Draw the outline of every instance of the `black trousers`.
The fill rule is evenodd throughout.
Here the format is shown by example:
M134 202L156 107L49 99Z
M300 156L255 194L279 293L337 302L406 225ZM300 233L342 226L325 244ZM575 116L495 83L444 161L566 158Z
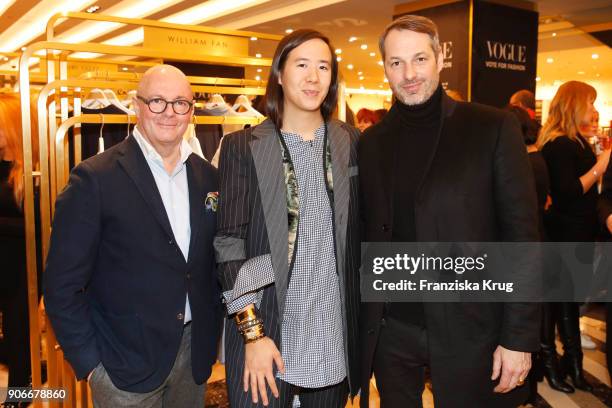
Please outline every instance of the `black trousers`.
M422 408L422 395L424 388L424 372L429 360L428 342L426 329L409 323L400 321L388 316L385 320L385 325L381 329L373 363L373 369L380 398L381 408Z

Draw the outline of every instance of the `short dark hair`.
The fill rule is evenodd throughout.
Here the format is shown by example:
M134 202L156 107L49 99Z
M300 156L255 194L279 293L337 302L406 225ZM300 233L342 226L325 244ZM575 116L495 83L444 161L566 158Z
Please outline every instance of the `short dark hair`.
M431 19L417 15L404 15L391 22L384 30L379 39L379 48L384 61L386 54L384 46L384 43L390 31L395 30L406 30L426 34L430 37L430 44L432 49L436 55L440 53L441 49L437 26Z
M302 44L313 39L319 39L326 43L330 49L331 61L331 81L329 90L320 108L321 115L326 122L331 116L336 107L337 102L338 82L338 64L334 55L334 51L328 38L320 32L310 29L301 29L295 31L281 39L276 49L273 59L267 84L264 104L267 116L272 120L278 129L282 129L283 115L283 102L284 96L282 87L279 83L279 79L286 62L288 56L290 52Z

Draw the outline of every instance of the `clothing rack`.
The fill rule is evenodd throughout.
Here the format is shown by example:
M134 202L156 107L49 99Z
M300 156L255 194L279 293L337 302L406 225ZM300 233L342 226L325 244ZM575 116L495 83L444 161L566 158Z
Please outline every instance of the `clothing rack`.
M81 115L81 99L93 88L129 91L135 89L142 74L121 72L88 72L75 78L69 76L68 64L73 60L69 54L76 52L100 53L105 57L86 61L93 63L102 62L131 66L150 66L166 60L234 66L271 66L271 59L246 56L225 56L196 54L174 49L154 49L141 46L118 46L95 43L69 44L56 41L55 26L60 20L71 19L111 22L140 27L159 27L168 29L242 37L257 37L263 39L278 41L282 36L258 33L165 23L152 20L122 18L86 13L63 13L52 16L47 25L47 40L31 44L19 55L19 86L21 94L25 189L24 213L26 229L26 259L33 388L41 388L41 336L46 336L48 382L46 387L67 389L68 398L63 401L49 401L48 407L92 407L86 382L76 380L70 366L64 359L48 319L41 323L38 314L38 290L36 256L39 250L45 260L48 249L55 199L68 180L66 134L71 127L75 132L75 153L80 151L79 125L87 123L137 123L133 115ZM201 77L189 77L194 92L208 93L261 95L265 93L265 82L242 79ZM44 84L37 98L39 132L38 136L40 172L33 172L33 165L29 101L34 83ZM222 117L195 116L195 124L259 124L263 118L234 116ZM40 179L40 248L37 248L33 179L37 175ZM36 72L29 62L41 50L47 55L40 57L40 66L46 63L46 73ZM114 56L136 57L146 61L120 61L107 59ZM41 401L34 401L34 408L42 407ZM41 333L42 324L46 325L46 331ZM70 117L70 105L75 116ZM10 70L12 76L18 74Z

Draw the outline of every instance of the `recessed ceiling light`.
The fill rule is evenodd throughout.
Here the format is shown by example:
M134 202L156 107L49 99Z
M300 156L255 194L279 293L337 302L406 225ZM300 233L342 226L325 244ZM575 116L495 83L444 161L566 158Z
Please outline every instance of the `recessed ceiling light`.
M347 69L352 70L354 68L353 64L348 64L347 67Z
M348 41L351 42L353 42L357 40L357 37L351 36Z
M359 47L363 50L365 50L369 47L368 46L367 44L363 44Z
M374 52L370 52L370 57L375 57L376 55L376 53Z
M257 41L259 39L257 37L253 36L249 38L251 39L249 40L253 41Z
M9 58L5 56L3 59L4 61L8 61L9 59Z
M256 71L259 73L263 72L262 71L261 67L260 69L259 67Z
M290 28L289 28L285 30L286 35L287 34L291 34L294 30Z
M361 71L357 72L357 75L362 75L363 73L364 72Z
M86 9L86 12L89 13L94 13L101 9L99 5L95 5Z
M553 63L554 61L554 59L550 57L548 58L547 58L546 62L549 63Z
M386 78L384 78L383 82L386 83L388 83L388 79Z
M364 80L364 76L360 76L359 79L360 80Z
M255 56L257 58L261 58L262 56L262 54L260 53L256 53Z
M127 71L129 69L127 67L123 67L121 68L123 71Z
M556 31L555 33L554 31L552 34L552 37L556 37L557 35Z
M338 48L336 49L335 50L335 54L340 54L342 53L342 49Z
M600 56L596 53L593 53L591 56L592 59L598 59L599 57Z
M337 55L336 59L339 63L340 62L342 61L342 57L338 56Z
M255 80L260 81L261 79L261 78L258 74L256 77L255 75Z
M586 73L583 71L578 71L577 74L579 75L583 75Z
M538 75L535 79L536 81L540 81L541 79Z
M383 62L384 61L380 60L378 61L378 65L383 66Z

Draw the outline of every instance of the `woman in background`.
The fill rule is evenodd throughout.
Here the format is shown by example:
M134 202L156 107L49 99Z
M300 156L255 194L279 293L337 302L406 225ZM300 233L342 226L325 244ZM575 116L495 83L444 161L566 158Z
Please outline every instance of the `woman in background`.
M24 173L20 101L18 95L8 94L0 94L0 259L2 263L0 278L0 307L3 311L3 333L7 351L8 375L8 387L29 387L31 382L31 373L26 264L23 206L24 202ZM26 407L27 403L5 403L3 407ZM32 144L33 157L37 157L37 143ZM37 135L37 128L32 123L32 135ZM37 117L33 110L32 117Z
M596 90L588 84L577 81L570 81L561 85L551 103L548 118L542 129L537 143L546 161L550 176L552 204L547 215L546 223L548 238L556 242L568 242L591 243L595 240L598 229L598 223L596 207L597 197L597 182L608 166L610 155L609 149L596 157L580 129L590 124L594 108L593 104L597 95ZM575 302L560 302L558 306L558 329L563 345L564 353L561 362L561 372L569 375L574 387L586 391L592 391L592 387L585 379L583 373L583 357L579 326L579 304ZM592 264L593 256L593 244L582 245L580 250L585 265ZM570 279L567 274L560 279ZM556 360L554 348L551 352ZM565 385L561 381L556 385ZM555 387L566 392L568 390Z

